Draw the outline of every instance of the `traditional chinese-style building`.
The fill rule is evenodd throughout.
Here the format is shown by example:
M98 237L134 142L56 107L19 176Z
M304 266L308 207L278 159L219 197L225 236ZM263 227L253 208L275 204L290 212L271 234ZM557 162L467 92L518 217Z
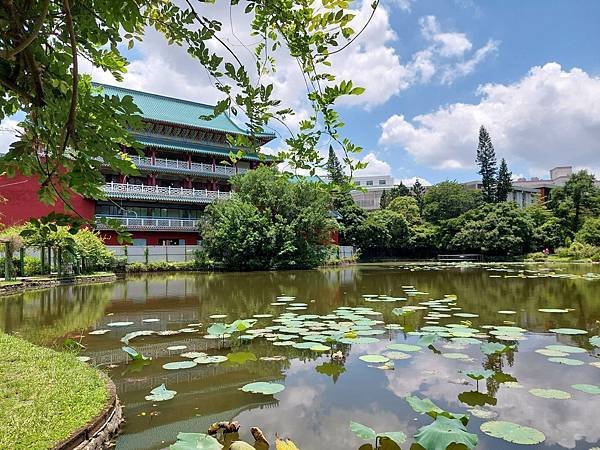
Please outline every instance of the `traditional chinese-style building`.
M227 114L222 114L210 120L200 119L213 113L213 106L119 87L104 85L104 94L122 97L129 95L141 111L142 119L146 126L143 130L132 130L133 137L143 146L143 155L132 149L127 149L140 174L128 177L114 171L108 166L102 168L106 182L103 188L108 199L100 201L82 198L73 198L72 203L76 210L86 218L105 217L117 219L132 233L134 245L197 245L199 237L197 221L206 205L217 199L225 199L231 197L229 178L238 173L243 173L256 167L259 161L259 155L246 153L235 165L227 164L229 152L233 150L226 139L228 135L250 135L247 131L236 125ZM7 225L22 223L33 217L43 216L53 210L65 212L62 203L50 208L37 200L38 182L33 178L17 177L0 181L0 195L7 200L0 206L1 222ZM102 233L107 244L116 244L116 234L103 228ZM266 133L256 136L262 145L273 139L275 135Z

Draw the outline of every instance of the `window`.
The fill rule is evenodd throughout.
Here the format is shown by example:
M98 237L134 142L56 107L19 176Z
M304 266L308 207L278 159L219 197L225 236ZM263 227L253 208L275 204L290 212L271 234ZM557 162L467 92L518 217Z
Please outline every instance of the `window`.
M145 238L134 238L133 241L133 246L146 246L147 242Z
M369 186L373 186L373 182L372 180L368 180L367 182L366 180L366 185Z
M361 182L360 181L356 181L356 185L359 186L361 185Z
M379 185L386 185L386 180L384 180L380 179L379 181Z
M180 240L178 239L158 239L158 245L164 246L171 245L180 245Z

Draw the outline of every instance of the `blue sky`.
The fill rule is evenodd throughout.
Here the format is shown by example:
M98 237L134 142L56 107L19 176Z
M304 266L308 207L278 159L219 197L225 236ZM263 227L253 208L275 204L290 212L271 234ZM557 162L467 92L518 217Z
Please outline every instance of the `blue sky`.
M395 7L393 2L382 5L389 10L391 26L398 38L391 45L405 62L427 44L421 32L419 19L426 16L435 16L441 30L452 33L464 33L475 49L491 39L497 42L497 49L477 65L472 72L447 84L435 79L426 83L417 83L367 112L360 108L344 108L348 132L354 141L375 153L377 159L388 163L394 176L399 179L417 176L436 182L446 179L470 180L476 176L476 170L463 163L461 168L434 168L430 161L420 162L401 145L407 140L386 145L380 145L381 124L394 114L403 114L408 121L415 116L430 113L445 105L460 103L478 105L482 98L476 93L480 85L489 83L513 86L528 75L533 67L542 67L549 63L559 63L564 73L578 67L596 81L590 88L597 96L597 77L600 73L600 54L598 46L600 42L600 2L588 1L477 1L447 1L417 0L410 2L410 11ZM495 126L488 124L499 156L506 156L515 175L545 175L543 161L511 157L515 153L543 153L547 151L540 145L515 150L510 142L504 142L510 149L504 149L502 140L494 139ZM577 150L572 148L554 149L547 159L549 165L573 164L596 170L600 164L600 145L594 143L592 148L580 158L570 159L570 153ZM477 127L463 129L476 137ZM528 103L526 92L522 92L518 100ZM577 102L577 98L563 99L556 103ZM460 118L456 117L456 126L461 127ZM531 133L539 132L538 127L532 127ZM539 112L535 106L528 105L534 111ZM551 101L547 106L554 107Z
M333 60L332 72L340 79L349 79L366 88L365 94L341 104L339 108L346 123L345 134L365 150L359 157L370 163L362 175L387 174L410 183L416 176L432 184L446 179L469 180L477 177L474 161L478 127L484 124L490 131L498 157L506 157L514 176L545 176L552 166L571 165L600 173L600 1L592 0L506 0L486 1L464 0L382 0L371 24L355 43ZM159 34L149 30L144 41L127 54L131 62L123 83L126 87L208 103L215 103L220 97L206 76L206 71L181 48L168 46ZM274 94L298 112L287 124L293 128L309 111L297 63L284 55L279 55L277 72L262 79L275 84ZM243 6L233 11L231 22L227 2L217 2L213 12L223 23L222 38L235 45L242 41L249 46L256 40L248 35L248 17L242 13ZM359 29L370 13L370 0L357 0L351 5L357 12L354 28ZM117 84L111 77L82 60L80 65L98 81ZM10 133L0 133L0 146L5 146ZM270 147L281 148L282 142L277 140ZM3 126L9 128L17 122L6 121Z

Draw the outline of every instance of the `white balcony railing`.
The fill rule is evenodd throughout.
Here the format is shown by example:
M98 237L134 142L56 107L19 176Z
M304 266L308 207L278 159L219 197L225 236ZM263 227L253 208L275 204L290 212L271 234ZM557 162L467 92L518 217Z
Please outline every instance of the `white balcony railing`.
M192 231L197 229L197 219L158 218L144 217L103 216L97 216L97 218L111 219L119 221L126 229L133 230L190 230ZM98 224L98 228L103 229L107 227L102 224Z
M193 162L163 158L154 158L138 156L135 155L130 157L137 167L145 167L170 169L174 169L197 173L206 173L230 176L239 173L246 173L249 169L240 167L236 168L231 166L217 165Z
M110 196L115 196L121 198L125 198L129 197L133 198L154 199L167 199L175 201L196 201L202 203L209 203L218 199L228 199L232 196L231 192L212 191L204 189L167 187L121 183L110 182L104 185L103 190Z

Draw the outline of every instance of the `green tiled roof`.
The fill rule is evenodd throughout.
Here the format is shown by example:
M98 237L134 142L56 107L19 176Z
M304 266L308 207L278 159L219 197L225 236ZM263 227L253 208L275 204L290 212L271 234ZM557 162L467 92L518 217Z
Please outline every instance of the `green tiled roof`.
M95 85L103 88L103 93L109 95L115 95L121 98L127 95L132 97L134 102L142 112L142 116L146 119L219 131L232 134L248 134L248 132L236 125L228 115L222 114L211 120L204 120L199 117L212 114L214 106L180 99L114 86L95 83ZM268 133L263 133L258 136L273 139L275 135Z
M178 140L154 136L150 136L136 133L134 136L136 141L146 147L154 147L162 149L188 152L201 154L216 155L224 157L228 157L229 153L229 149L221 147L208 145L200 143ZM259 157L253 153L246 153L242 159L247 160L259 160Z

